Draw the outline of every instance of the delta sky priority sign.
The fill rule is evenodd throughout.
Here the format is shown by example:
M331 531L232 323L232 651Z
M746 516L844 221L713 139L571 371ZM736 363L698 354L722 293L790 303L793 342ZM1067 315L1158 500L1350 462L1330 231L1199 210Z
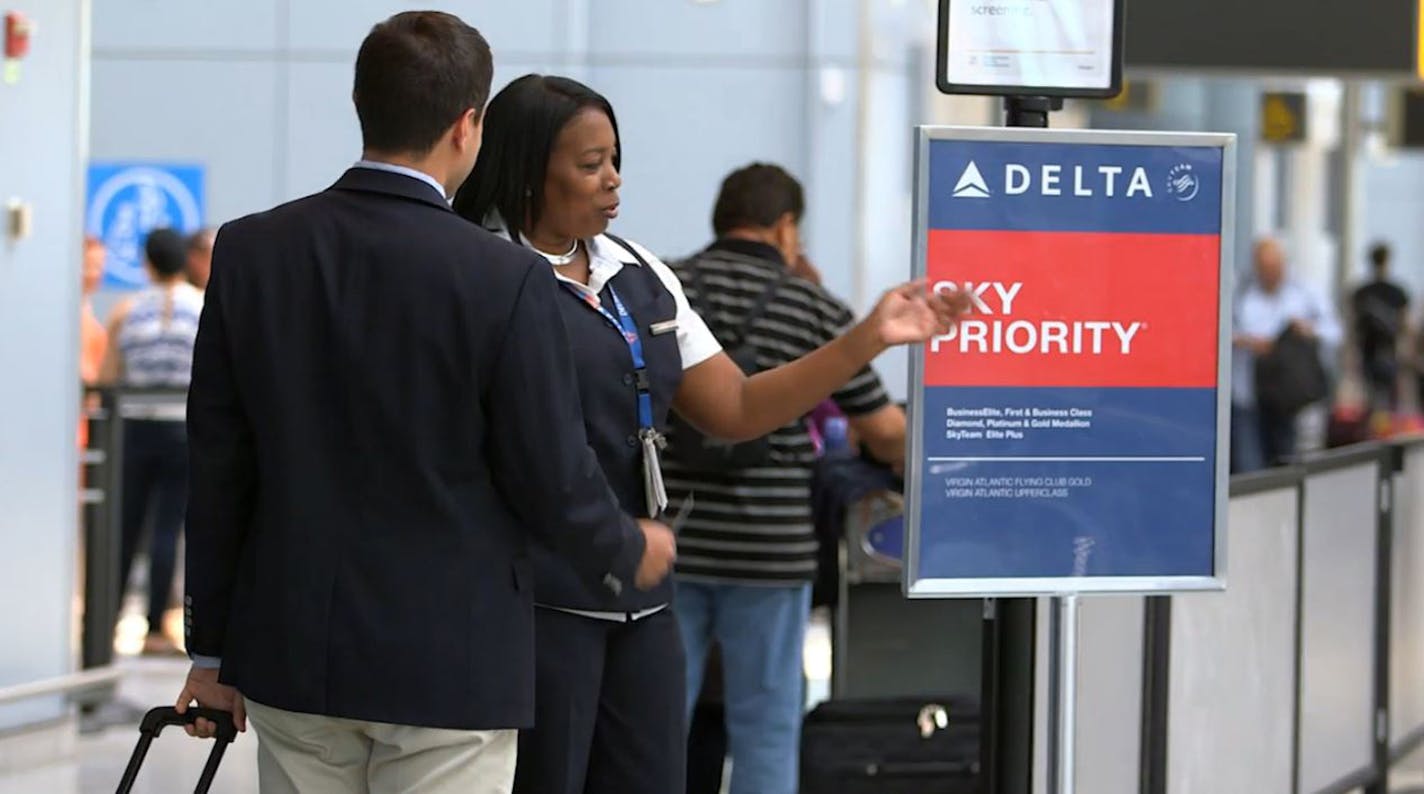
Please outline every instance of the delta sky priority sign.
M1229 397L1229 280L1234 211L1234 135L932 127L917 132L914 269L938 291L965 291L972 297L972 310L953 330L912 352L910 457L907 472L905 590L912 597L993 596L1218 589L1224 586Z

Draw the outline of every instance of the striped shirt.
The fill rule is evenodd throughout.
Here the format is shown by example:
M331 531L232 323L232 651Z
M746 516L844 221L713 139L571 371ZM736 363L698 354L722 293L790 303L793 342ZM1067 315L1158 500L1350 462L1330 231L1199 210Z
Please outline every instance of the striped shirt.
M676 513L688 493L694 494L694 505L678 537L677 577L688 580L743 584L798 585L815 578L817 545L812 518L811 485L816 452L804 420L775 431L770 437L769 466L714 473L689 471L678 462L676 430L671 433L663 467L670 498L669 513ZM723 344L736 339L754 302L786 267L777 250L761 243L724 239L691 259L673 264L694 307ZM840 336L855 320L851 310L820 287L795 277L782 282L761 316L745 333L745 341L755 346L759 369L771 369L799 358ZM832 397L847 416L865 415L885 406L890 402L875 372L866 367Z
M170 286L157 286L146 289L133 298L113 341L121 354L124 385L142 388L186 389L189 385L195 340L204 299L202 292L184 281ZM183 421L186 414L184 402L160 401L156 402L136 401L120 407L125 419L168 421Z
M137 387L164 387L183 389L188 387L191 373L194 345L204 301L202 292L185 282L166 287L154 287L144 290L135 297L119 329L116 343L122 353L125 385Z

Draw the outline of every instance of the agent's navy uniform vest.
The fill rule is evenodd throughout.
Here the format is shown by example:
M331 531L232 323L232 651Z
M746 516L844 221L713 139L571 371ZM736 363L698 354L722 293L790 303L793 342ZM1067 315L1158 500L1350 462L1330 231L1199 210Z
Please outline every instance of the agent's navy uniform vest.
M574 353L586 433L605 476L624 510L635 517L649 519L643 481L643 464L639 430L637 379L628 343L609 321L563 284L556 309L561 313ZM624 268L610 280L599 295L602 305L613 313L612 287L634 320L641 338L652 405L653 425L665 433L668 413L684 372L675 331L652 335L651 326L676 319L675 299L652 269L638 264L632 253L617 246ZM534 544L535 600L538 605L593 611L634 612L669 603L672 597L672 576L651 591L640 591L628 583L617 596L605 588L593 591L566 563L538 544Z

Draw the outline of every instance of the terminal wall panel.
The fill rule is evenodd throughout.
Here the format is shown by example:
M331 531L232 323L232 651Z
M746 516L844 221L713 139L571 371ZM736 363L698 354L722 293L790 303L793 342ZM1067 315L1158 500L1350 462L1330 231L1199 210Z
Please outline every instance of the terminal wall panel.
M859 41L859 10L855 4L837 0L808 0L807 5L807 30L813 57L819 59L829 59L852 64L857 56ZM894 0L879 0L883 3Z
M568 0L426 0L418 4L399 0L342 0L339 4L330 0L282 0L289 8L289 39L291 49L300 54L306 51L329 51L340 53L345 61L353 59L360 43L373 25L398 12L431 9L455 14L480 31L491 45L496 61L516 53L549 55L563 50L567 39Z
M807 212L802 224L803 243L808 257L822 273L824 286L832 293L849 302L853 299L857 209L853 198L859 182L857 176L856 131L860 100L852 89L856 77L851 69L835 65L824 65L808 75L810 95L805 98L807 122L804 171L795 175L803 180L807 194ZM906 262L890 263L899 267L902 275L906 272ZM841 88L846 92L837 100L834 92Z
M1134 596L1116 597L1087 597L1080 599L1077 719L1077 789L1096 794L1138 794L1140 778L1140 756L1145 598Z
M1395 477L1391 617L1390 734L1393 747L1424 730L1424 685L1420 673L1424 668L1424 577L1424 447L1416 446L1405 451L1405 465L1402 473Z
M75 436L79 415L78 350L83 162L85 123L82 111L85 53L81 36L84 3L79 0L48 0L25 7L38 32L20 82L0 89L0 203L14 196L32 208L32 232L26 239L0 242L0 401L0 581L8 598L0 615L0 689L56 677L73 671L75 659L78 459ZM0 705L0 732L56 720L69 711L60 696Z
M358 122L350 96L352 65L343 63L292 63L285 67L287 83L284 110L286 122L285 136L281 141L285 146L285 177L283 187L283 198L294 198L322 190L334 183L340 174L360 157L361 137Z
M114 49L138 55L162 52L210 53L216 51L251 53L271 53L279 48L280 8L284 0L102 0L95 0L90 3L92 10L93 47L101 57Z
M1292 775L1292 738L1295 686L1296 565L1298 542L1298 494L1295 487L1231 499L1225 536L1230 570L1250 574L1229 576L1225 592L1177 595L1172 604L1168 731L1168 794L1222 794L1226 792L1289 792Z
M1347 776L1370 766L1373 759L1373 732L1376 552L1375 533L1377 519L1376 492L1377 464L1372 463L1308 477L1305 485L1300 700L1300 791L1317 792Z
M878 70L871 75L864 173L866 211L862 219L866 253L863 280L849 291L837 293L856 302L857 312L869 312L886 289L908 280L912 255L910 235L904 232L912 227L913 148L909 144L906 122L911 116L914 87L906 70ZM909 377L907 348L897 348L882 355L874 364L893 400L906 400ZM848 193L843 201L850 204L854 193Z
M1390 243L1394 254L1391 276L1400 283L1414 296L1419 296L1424 289L1424 227L1417 220L1424 216L1424 193L1418 186L1424 183L1424 152L1409 150L1394 150L1383 161L1363 158L1360 167L1367 210L1359 214L1361 229L1359 240L1364 244L1379 240ZM1366 279L1367 260L1362 249L1352 260L1351 283Z
M807 52L807 0L724 0L714 3L672 2L665 0L596 0L589 14L589 45L596 64L641 62L656 55L686 64L712 59L720 63L741 63L765 65L757 60L775 59L778 66L792 65ZM845 3L846 8L833 11L837 14L852 13L853 4Z
M796 175L805 171L803 91L806 71L801 68L680 67L669 65L660 68L604 66L592 68L591 81L610 99L618 116L623 149L622 209L612 231L641 242L663 258L694 253L712 240L711 213L720 182L729 171L756 160L780 163Z
M353 72L351 64L344 61L299 62L286 65L285 128L284 133L283 198L294 198L321 190L331 185L361 154L361 136L358 121L350 95ZM507 59L497 64L492 94L516 77L532 72L549 72L549 68L545 63L528 60Z
M279 161L276 93L279 66L266 62L227 62L96 59L93 65L92 119L93 135L91 154L93 160L155 160L196 163L206 167L208 222L216 224L265 208L286 197L275 177Z

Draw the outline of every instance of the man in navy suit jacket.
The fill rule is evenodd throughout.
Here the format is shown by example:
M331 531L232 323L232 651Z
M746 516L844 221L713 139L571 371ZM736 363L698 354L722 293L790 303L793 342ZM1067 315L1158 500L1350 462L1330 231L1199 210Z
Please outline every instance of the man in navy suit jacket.
M354 95L365 147L363 159L324 192L225 225L218 235L189 394L190 471L185 612L193 669L178 702L234 709L240 724L249 715L258 731L261 791L503 791L512 781L516 729L532 724L533 610L528 547L534 537L573 560L590 582L614 589L654 586L670 569L675 544L664 526L623 515L587 445L569 346L554 302L557 285L547 262L459 218L446 201L476 162L492 71L490 49L477 31L447 13L399 13L373 29L358 54ZM189 732L208 736L215 726L201 719Z

